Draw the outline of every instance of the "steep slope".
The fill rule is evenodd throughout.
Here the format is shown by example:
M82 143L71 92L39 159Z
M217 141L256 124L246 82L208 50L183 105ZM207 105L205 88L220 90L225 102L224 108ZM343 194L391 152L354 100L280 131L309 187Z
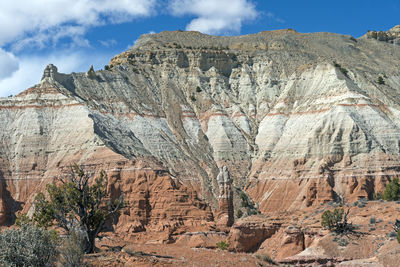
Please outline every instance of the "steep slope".
M0 114L2 121L1 170L6 181L11 180L2 191L11 193L16 201L28 201L19 195L21 190L31 190L36 177L51 177L50 173L74 161L91 165L90 161L101 162L101 167L141 159L164 168L214 205L217 194L216 178L219 166L227 165L236 187L247 189L262 211L303 208L344 196L350 199L370 196L400 171L400 120L400 46L364 37L357 40L352 37L328 33L300 34L290 29L235 37L217 37L194 32L166 32L141 36L134 47L112 59L108 70L84 73L60 74L52 64L46 68L41 84L13 98L0 100ZM24 187L18 184L19 179L25 179Z

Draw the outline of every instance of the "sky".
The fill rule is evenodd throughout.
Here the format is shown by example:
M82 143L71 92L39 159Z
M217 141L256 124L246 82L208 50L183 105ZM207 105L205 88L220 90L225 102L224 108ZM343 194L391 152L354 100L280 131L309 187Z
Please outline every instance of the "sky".
M18 94L29 87L39 83L45 66L50 63L55 64L60 72L66 73L86 71L93 65L97 69L102 69L112 57L130 48L142 34L157 33L167 30L194 30L213 35L237 35L255 33L262 31L291 28L299 32L332 32L360 37L368 30L387 30L400 23L400 0L345 0L325 1L319 0L191 0L14 0L0 0L0 97Z

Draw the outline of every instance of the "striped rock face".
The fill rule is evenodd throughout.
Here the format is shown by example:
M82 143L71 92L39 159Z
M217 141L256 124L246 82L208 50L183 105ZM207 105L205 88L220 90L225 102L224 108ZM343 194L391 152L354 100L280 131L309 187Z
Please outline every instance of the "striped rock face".
M198 194L215 208L218 189L216 180L219 166L227 165L235 187L247 190L263 212L269 211L305 208L343 196L350 200L362 197L372 197L373 193L381 190L386 182L400 173L400 46L368 38L353 39L348 36L327 33L301 34L288 30L233 37L215 37L193 32L167 32L142 36L134 47L112 59L109 70L84 73L60 74L52 64L47 67L40 84L15 97L0 99L0 138L0 177L3 182L2 196L5 213L11 213L26 206L47 181L74 162L85 165L97 172L101 169L110 170L124 164L136 165L140 161L147 166L164 169Z

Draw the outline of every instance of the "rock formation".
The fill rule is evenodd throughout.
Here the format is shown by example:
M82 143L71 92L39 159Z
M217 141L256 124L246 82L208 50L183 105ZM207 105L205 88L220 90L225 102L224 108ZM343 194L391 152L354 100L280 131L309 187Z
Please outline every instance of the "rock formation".
M234 222L233 192L232 191L230 175L226 166L222 166L219 173L217 177L217 181L219 190L218 203L218 211L216 217L217 225L224 227L231 227Z
M84 73L61 74L53 64L46 67L41 83L14 97L0 99L0 177L3 189L0 195L7 215L3 219L11 222L16 211L21 210L28 211L35 193L74 162L96 171L103 169L108 171L142 162L151 169L162 169L178 179L183 187L193 192L177 196L174 205L184 199L193 207L187 212L200 213L202 218L209 218L206 209L197 209L206 202L216 211L218 202L218 166L225 165L229 168L233 186L245 189L257 204L262 212L303 209L336 199L338 195L345 195L348 201L364 198L372 198L373 193L382 190L387 181L400 175L400 46L370 38L353 39L349 36L327 33L300 34L292 30L282 30L234 37L216 37L194 32L166 32L142 36L133 47L110 60L109 69ZM145 227L143 211L133 208L132 226ZM394 36L398 26L389 33ZM182 216L174 211L171 216Z
M382 41L395 44L396 45L400 45L400 25L398 25L387 31L368 31L365 37L375 39L379 41Z
M187 230L208 229L208 223L213 222L213 216L210 207L203 201L198 198L197 193L181 183L178 179L172 177L164 170L156 170L144 169L132 167L133 168L114 168L109 174L109 184L111 187L113 195L117 196L122 193L128 205L119 218L116 227L116 231L120 233L131 233L143 231L168 232L172 232L178 228L184 228Z
M254 217L248 217L237 222L232 226L231 230L227 239L230 245L229 249L233 251L240 252L253 252L257 250L263 241L272 236L278 231L281 226L281 223L269 223L265 222L264 218L258 217L252 216Z

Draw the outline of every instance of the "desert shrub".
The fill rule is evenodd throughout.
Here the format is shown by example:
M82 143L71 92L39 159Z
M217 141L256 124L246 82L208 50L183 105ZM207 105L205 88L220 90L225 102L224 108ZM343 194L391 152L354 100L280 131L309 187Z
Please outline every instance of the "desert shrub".
M1 265L6 267L11 266L53 266L54 263L57 257L58 252L57 248L58 240L57 234L53 231L49 231L31 224L23 224L21 228L6 230L0 233L0 261Z
M242 209L241 211L240 208L237 212L236 216L238 217L236 218L241 218L243 215Z
M248 196L243 192L241 192L240 195L240 197L242 201L246 201L247 202L248 200Z
M387 184L385 190L383 194L384 200L389 201L395 201L400 200L400 187L399 180L398 178L394 178L392 181Z
M396 238L397 238L398 243L400 243L400 228L397 232Z
M190 98L192 102L195 102L196 101L196 97L193 95L191 95Z
M348 240L347 240L343 238L341 238L341 240L340 238L338 242L339 246L340 246L344 247L348 245L349 244Z
M377 84L384 85L385 83L385 82L383 78L384 77L379 76L377 82L379 83Z
M391 238L397 237L397 233L395 232L390 232L389 234L388 232L388 237Z
M371 217L370 220L370 224L375 224L376 222L376 218L375 217Z
M249 200L247 195L243 192L241 192L239 196L240 196L241 200L241 206L244 207L248 207L249 205Z
M374 193L372 198L374 199L372 200L380 200L385 199L383 197L383 193L381 192L376 192Z
M198 85L196 88L196 92L200 93L201 91L202 93L202 90Z
M350 211L350 209L349 209L345 212L343 208L339 207L340 208L336 208L332 211L328 210L324 212L323 213L321 219L321 226L331 231L331 232L340 233L344 233L349 231L352 230L352 225L347 223L347 217Z
M21 226L31 224L33 223L31 219L25 214L23 213L21 213L16 216L15 225L19 227L23 227Z
M348 240L347 240L344 238L335 238L334 241L338 243L339 246L344 247L348 245L349 244Z
M322 215L322 220L321 225L325 228L331 230L331 231L335 229L336 225L342 221L344 210L343 208L335 208L333 212L328 210L329 211L325 211Z
M216 243L216 246L221 250L227 250L229 247L230 246L229 243L228 243L224 241L219 241L221 242Z
M364 208L366 206L365 202L360 202L358 205L359 208Z
M268 263L272 265L277 265L277 264L269 255L265 254L257 254L256 257L258 260Z
M104 68L106 70L110 70L110 69L109 65L105 65Z
M63 266L74 267L78 267L83 266L83 259L85 251L85 233L77 228L70 231L68 236L64 240L62 245L60 248L60 262Z
M335 67L339 69L347 78L348 76L348 70L342 67L341 65L334 61L333 63Z

